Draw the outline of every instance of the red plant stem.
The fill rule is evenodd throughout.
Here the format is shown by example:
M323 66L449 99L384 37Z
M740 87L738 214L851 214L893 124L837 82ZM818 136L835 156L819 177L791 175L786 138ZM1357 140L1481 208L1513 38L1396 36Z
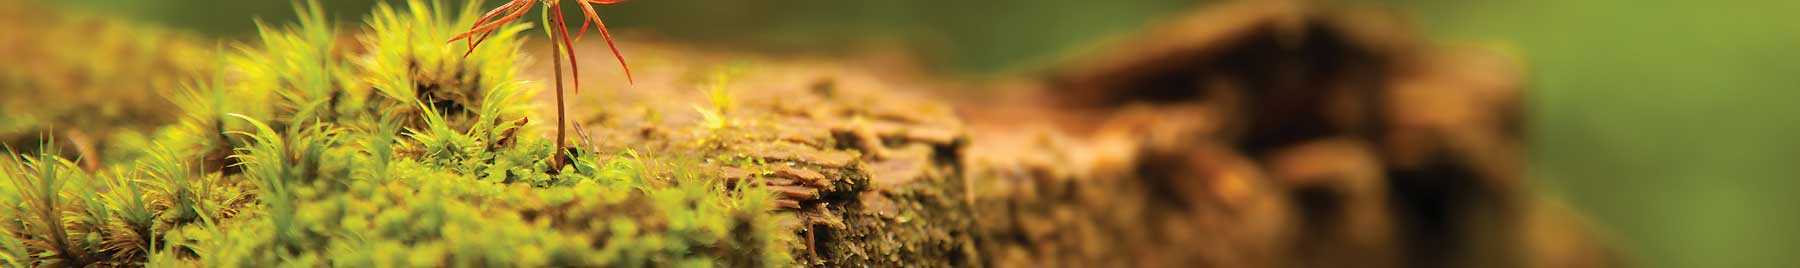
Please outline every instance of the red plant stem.
M549 10L557 10L553 14L552 18L560 38L561 43L567 51L566 52L569 62L571 68L572 80L574 87L573 94L579 94L581 89L580 75L578 63L572 42L568 33L565 21L560 9L560 4L552 4Z
M565 140L566 140L565 131L566 123L563 90L561 66L562 56L561 48L559 48L553 43L558 36L552 36L553 41L552 45L553 51L553 64L555 76L555 90L557 106L556 148L553 153L552 162L552 172L558 172L565 162L564 151L566 147Z

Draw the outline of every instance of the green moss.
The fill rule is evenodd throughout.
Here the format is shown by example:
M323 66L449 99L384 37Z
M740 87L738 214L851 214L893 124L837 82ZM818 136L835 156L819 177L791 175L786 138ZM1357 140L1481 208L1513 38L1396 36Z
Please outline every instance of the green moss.
M0 265L13 266L287 267L372 266L788 267L793 236L777 227L772 193L757 186L734 188L700 170L704 164L695 156L576 150L573 165L550 173L547 157L554 146L524 125L535 86L516 80L520 26L509 27L465 57L466 45L441 41L474 21L478 7L470 4L451 11L441 4L411 1L406 9L378 6L365 29L350 34L362 47L343 47L345 35L327 22L316 4L300 6L302 20L295 26L263 26L259 41L234 46L217 59L219 74L187 77L193 82L170 95L182 116L148 135L125 136L112 146L127 152L108 159L102 168L87 172L49 150L31 157L17 155L0 161L0 176L13 183L1 188Z

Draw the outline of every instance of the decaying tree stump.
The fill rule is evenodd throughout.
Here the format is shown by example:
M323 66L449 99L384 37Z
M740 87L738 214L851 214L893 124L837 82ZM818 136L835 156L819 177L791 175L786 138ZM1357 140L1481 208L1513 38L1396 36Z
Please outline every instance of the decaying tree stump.
M997 257L992 266L1275 267L1520 267L1611 266L1615 259L1578 225L1537 224L1544 217L1579 222L1524 187L1520 146L1520 66L1510 59L1476 49L1431 47L1411 33L1400 19L1379 10L1328 7L1276 1L1226 4L1186 15L1066 64L1042 81L1017 82L1010 86L1051 104L1047 107L999 107L970 103L976 155L993 155L972 166L971 178L999 186L974 190L983 195L975 211L984 254ZM1019 133L1010 125L1036 117L1053 131ZM1532 234L1546 232L1572 235L1559 245L1548 245ZM990 140L1035 140L1040 143L984 149ZM1034 157L1008 156L1024 149ZM1063 160L1037 160L1048 154Z

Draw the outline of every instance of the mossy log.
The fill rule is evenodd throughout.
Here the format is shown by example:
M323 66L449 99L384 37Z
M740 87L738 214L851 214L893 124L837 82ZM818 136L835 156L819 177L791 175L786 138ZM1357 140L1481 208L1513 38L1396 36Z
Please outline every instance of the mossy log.
M1579 217L1526 187L1520 155L1520 62L1477 48L1426 46L1391 13L1286 1L1227 3L1196 10L1040 73L977 84L935 80L900 67L814 59L771 58L647 41L622 42L637 73L633 84L615 69L591 68L577 75L590 80L564 111L551 110L552 95L524 96L553 78L551 62L521 63L516 55L551 55L547 43L523 43L508 31L470 58L456 58L464 48L432 38L469 26L477 9L465 7L457 18L417 0L404 10L383 5L366 30L341 37L317 24L266 30L262 45L247 45L219 70L233 79L187 74L147 74L151 81L210 81L185 89L180 109L145 112L163 132L93 147L134 154L103 158L85 172L51 154L0 159L6 186L0 254L18 266L322 266L1137 267L1617 267L1613 253L1584 227ZM48 79L9 65L2 67L34 101L56 91ZM547 134L562 115L569 116L572 149L555 153ZM83 98L82 102L136 107L129 98ZM7 136L9 144L56 145L41 138ZM611 55L583 52L580 62L608 62ZM552 153L572 156L569 166L549 166ZM43 128L43 123L7 120L22 129ZM586 42L577 51L603 49L604 43ZM48 76L88 74L96 70L76 70Z

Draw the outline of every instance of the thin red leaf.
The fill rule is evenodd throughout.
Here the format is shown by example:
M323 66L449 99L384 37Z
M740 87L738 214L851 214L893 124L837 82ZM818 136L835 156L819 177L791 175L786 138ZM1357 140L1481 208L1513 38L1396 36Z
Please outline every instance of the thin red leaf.
M473 23L471 27L480 25L501 14L503 14L510 8L514 7L517 1L513 1L490 11L485 14ZM468 50L471 54L477 44L477 40L468 40ZM487 34L483 34L482 39L486 38ZM464 57L466 58L470 53L465 53Z
M450 42L452 42L470 37L477 33L483 33L492 31L505 24L516 20L526 14L529 9L528 7L526 8L516 8L514 12L503 18L485 24L472 27L470 30L455 36L450 39Z
M593 20L584 20L584 22L577 34L575 39L576 43L583 39L590 25L592 24ZM603 5L621 3L625 0L615 0L611 1L603 0L582 0L587 3L601 4ZM583 4L584 8L584 12L593 13L592 9Z
M600 18L595 10L589 4L579 4L588 18L598 26L599 30L628 79L628 83L635 84L635 82L630 69L622 55L613 41L604 23ZM619 1L612 1L610 2L600 2L603 4L615 3ZM591 2L597 0L589 0Z
M588 30L589 26L592 24L591 20L584 19L581 27L576 36L575 41L579 42L585 35Z

